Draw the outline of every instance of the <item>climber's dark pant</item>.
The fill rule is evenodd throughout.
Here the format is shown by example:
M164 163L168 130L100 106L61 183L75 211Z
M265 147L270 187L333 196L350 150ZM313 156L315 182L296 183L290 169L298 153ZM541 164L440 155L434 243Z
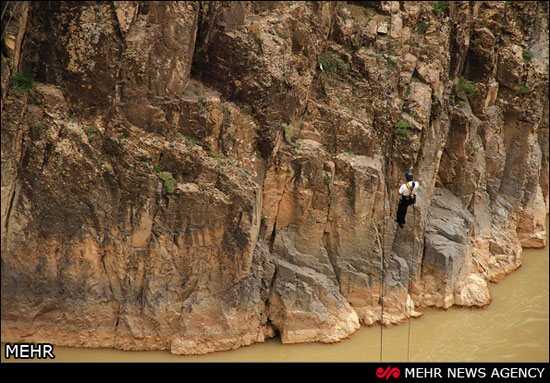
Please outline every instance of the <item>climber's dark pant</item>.
M397 221L400 225L404 225L405 223L405 218L407 213L407 209L409 205L413 204L415 202L411 199L407 199L402 197L401 198L398 205L397 217Z

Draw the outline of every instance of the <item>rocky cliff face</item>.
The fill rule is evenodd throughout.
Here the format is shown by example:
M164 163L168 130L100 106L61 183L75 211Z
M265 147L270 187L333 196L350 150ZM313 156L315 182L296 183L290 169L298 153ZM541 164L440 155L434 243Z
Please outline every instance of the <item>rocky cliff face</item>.
M548 2L141 2L11 2L2 56L2 291L2 340L7 341L46 341L61 345L145 350L170 349L173 353L190 354L232 349L280 334L282 342L335 342L353 334L362 325L393 324L419 314L419 307L486 306L492 301L487 283L499 280L521 265L521 247L544 247L544 219L549 207L548 92ZM404 230L394 223L400 180L409 169L421 185L416 208L410 208Z

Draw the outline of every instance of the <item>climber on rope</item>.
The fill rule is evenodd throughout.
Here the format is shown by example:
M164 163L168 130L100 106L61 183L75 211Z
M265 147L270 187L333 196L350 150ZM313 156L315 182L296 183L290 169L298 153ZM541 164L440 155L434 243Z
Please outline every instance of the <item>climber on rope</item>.
M416 193L419 187L419 183L413 181L413 173L409 171L405 174L405 178L406 182L400 186L399 190L400 198L398 206L397 217L396 221L402 229L405 222L405 217L407 213L408 206L416 204Z

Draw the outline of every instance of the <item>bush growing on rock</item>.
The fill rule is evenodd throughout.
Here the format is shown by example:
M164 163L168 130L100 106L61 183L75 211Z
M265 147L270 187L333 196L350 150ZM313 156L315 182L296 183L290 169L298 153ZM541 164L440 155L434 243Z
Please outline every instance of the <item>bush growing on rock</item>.
M345 63L338 55L333 52L326 52L320 56L318 60L318 65L322 66L324 71L326 71L330 74L335 75L343 75L349 71L350 67L349 63Z
M447 6L446 1L436 1L432 6L436 13L442 13L446 10Z
M409 129L411 126L411 124L409 122L402 120L397 123L396 128L397 132L402 138L407 137L411 134L410 133Z
M519 91L519 93L523 95L524 94L530 93L529 92L529 88L528 88L524 86L520 86Z
M169 193L173 193L175 189L175 181L172 176L171 172L165 171L159 173L160 178L164 181L163 190L163 194Z
M31 71L26 68L24 71L18 72L11 78L10 83L14 85L16 90L26 92L30 92L34 85L33 75Z
M457 85L457 90L464 93L468 99L475 97L477 90L473 82L465 79L464 78L460 78Z

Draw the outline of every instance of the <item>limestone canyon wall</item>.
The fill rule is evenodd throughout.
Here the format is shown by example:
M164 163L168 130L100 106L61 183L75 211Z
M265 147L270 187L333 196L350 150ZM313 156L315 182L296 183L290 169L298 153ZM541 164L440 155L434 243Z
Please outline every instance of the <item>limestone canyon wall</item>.
M394 324L420 314L421 307L487 306L492 300L487 286L521 266L521 247L544 247L544 220L549 208L548 91L548 2L147 2L119 1L115 2L10 2L1 26L6 28L2 51L1 322L2 341L45 341L60 345L145 350L169 349L176 354L193 354L232 349L278 335L283 342L336 342L353 334L361 325ZM403 230L395 222L399 183L409 169L420 184L417 207L410 209Z

